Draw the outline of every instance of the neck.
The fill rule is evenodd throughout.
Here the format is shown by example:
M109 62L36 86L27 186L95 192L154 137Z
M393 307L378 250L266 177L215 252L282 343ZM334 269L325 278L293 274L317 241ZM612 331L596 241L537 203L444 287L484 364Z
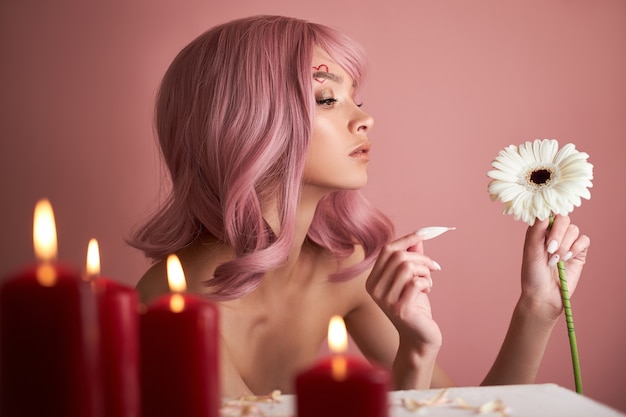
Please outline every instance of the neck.
M317 206L322 197L327 193L311 187L303 186L302 193L297 209L295 223L295 227L292 244L289 253L287 263L279 270L291 270L299 261L306 238L314 217ZM279 231L279 226L277 212L274 208L265 210L266 216L266 220L270 226L275 231Z

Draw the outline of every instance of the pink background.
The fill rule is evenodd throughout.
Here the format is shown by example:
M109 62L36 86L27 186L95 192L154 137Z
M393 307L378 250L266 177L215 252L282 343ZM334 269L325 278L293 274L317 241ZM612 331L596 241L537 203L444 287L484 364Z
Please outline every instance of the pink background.
M592 196L572 216L594 243L583 281L573 299L574 312L586 395L626 411L626 370L625 279L622 237L626 227L626 2L620 0L536 0L414 1L388 0L366 5L363 1L318 0L301 4L287 0L205 1L152 0L87 2L65 0L52 2L11 0L0 2L0 195L0 275L5 276L32 259L32 213L37 198L49 197L55 209L61 259L83 266L88 239L99 239L104 273L133 286L147 265L140 254L123 244L130 227L151 208L165 189L151 127L152 105L158 82L174 55L190 40L214 24L252 14L286 14L336 26L361 41L369 53L372 70L364 100L366 108L376 117L368 196L394 219L399 234L430 225L456 226L458 230L427 244L428 253L444 267L436 277L433 298L434 312L446 337L439 361L460 385L478 384L496 355L519 291L519 265L525 225L501 214L502 204L490 202L486 190L491 159L505 146L539 138L555 138L589 153L596 170ZM574 388L564 321L558 323L538 380Z

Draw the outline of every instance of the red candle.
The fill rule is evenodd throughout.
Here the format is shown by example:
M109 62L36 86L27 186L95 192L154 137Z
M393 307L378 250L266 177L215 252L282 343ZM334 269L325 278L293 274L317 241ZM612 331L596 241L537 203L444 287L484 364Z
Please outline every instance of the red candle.
M107 278L100 276L100 262L98 244L93 238L89 243L87 255L87 275L92 278L92 286L96 295L97 299L100 328L100 341L105 409L105 416L126 417L138 417L140 413L139 360L139 335L138 296L135 290L115 282Z
M178 258L174 254L167 258L167 270L169 286L173 293L162 297L150 304L140 317L142 406L144 417L170 416L185 417L218 417L221 403L218 354L219 344L219 328L218 309L216 305L199 297L184 293L186 285L182 267Z
M333 355L319 362L310 369L303 372L296 377L296 391L297 413L298 417L343 417L348 416L371 417L387 417L389 413L388 395L390 379L389 374L386 370L373 366L363 360L354 357L350 357L344 354L347 344L347 335L343 321L340 316L334 316L331 320L329 326L329 345Z
M18 274L8 278L0 290L0 363L1 375L0 406L2 417L99 417L103 416L99 375L99 354L97 312L94 294L89 283L81 279L78 273L66 266L56 263L56 232L52 208L47 200L41 200L35 208L34 233L35 251L40 262L25 268Z

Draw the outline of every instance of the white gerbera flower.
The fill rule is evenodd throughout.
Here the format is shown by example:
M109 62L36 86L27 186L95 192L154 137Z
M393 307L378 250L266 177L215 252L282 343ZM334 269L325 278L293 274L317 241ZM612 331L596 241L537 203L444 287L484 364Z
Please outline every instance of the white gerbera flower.
M500 199L504 204L504 214L513 214L516 220L521 219L530 225L534 225L535 219L544 220L552 214L566 215L581 204L581 198L590 199L590 193L588 189L592 187L593 165L587 162L588 154L576 150L574 145L569 143L559 150L557 139L538 139L533 142L529 141L519 146L511 145L500 151L492 165L494 169L486 174L493 180L489 183L488 190L492 200Z

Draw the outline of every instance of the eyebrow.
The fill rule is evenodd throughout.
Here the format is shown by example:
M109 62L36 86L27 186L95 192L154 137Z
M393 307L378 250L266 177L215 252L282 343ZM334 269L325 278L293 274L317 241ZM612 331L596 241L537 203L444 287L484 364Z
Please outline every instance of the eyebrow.
M322 71L317 71L312 74L313 79L314 78L325 79L341 84L343 82L343 78L340 76L333 73Z

